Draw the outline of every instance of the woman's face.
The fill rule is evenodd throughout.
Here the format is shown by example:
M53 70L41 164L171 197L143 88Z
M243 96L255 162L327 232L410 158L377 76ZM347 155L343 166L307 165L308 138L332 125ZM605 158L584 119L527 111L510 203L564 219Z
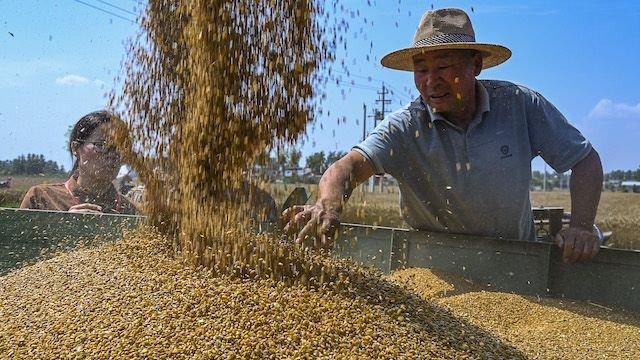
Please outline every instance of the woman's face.
M110 181L116 177L121 166L121 159L115 148L110 145L107 141L106 132L106 123L98 127L87 139L81 142L75 142L75 148L74 153L78 160L78 168L80 172L89 176Z

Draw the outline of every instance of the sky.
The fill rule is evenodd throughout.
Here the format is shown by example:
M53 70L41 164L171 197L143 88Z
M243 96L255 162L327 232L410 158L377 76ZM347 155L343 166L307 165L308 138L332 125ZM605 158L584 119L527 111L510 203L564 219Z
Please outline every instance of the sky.
M338 71L333 75L342 79L341 85L328 84L324 89L328 97L322 104L324 114L308 127L306 137L298 144L305 157L316 151L347 151L362 138L363 104L370 113L381 104L375 102L383 83L392 93L387 95L391 101L386 110L395 110L417 95L411 73L386 69L379 65L379 59L388 52L409 46L420 17L429 8L457 7L466 10L472 19L477 41L501 44L513 50L512 58L503 64L482 72L479 78L507 80L532 88L547 98L590 140L601 156L605 170L639 168L640 161L640 54L640 1L526 1L449 1L371 0L371 6L364 0L338 2L347 9L338 16L348 19L350 30L345 34L346 48L337 52ZM0 0L0 137L0 160L11 159L24 153L40 153L68 168L72 162L66 149L68 128L84 114L106 107L106 94L112 87L126 55L126 41L139 30L134 20L142 2L135 0ZM533 168L542 169L545 163L536 158ZM367 118L369 132L373 119ZM350 18L351 11L361 15Z

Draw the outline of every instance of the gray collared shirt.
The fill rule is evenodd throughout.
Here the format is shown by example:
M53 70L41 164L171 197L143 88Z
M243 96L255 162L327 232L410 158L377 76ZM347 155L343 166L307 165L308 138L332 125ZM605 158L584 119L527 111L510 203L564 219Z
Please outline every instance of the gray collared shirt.
M365 140L353 148L367 158L373 165L377 174L387 173L397 179L401 193L400 206L406 222L416 229L527 240L536 240L529 194L531 175L531 160L539 155L557 172L566 172L591 152L591 145L577 129L568 123L564 116L540 94L525 87L504 81L480 80L476 83L478 106L475 116L466 131L450 122L424 105L420 98L386 117Z

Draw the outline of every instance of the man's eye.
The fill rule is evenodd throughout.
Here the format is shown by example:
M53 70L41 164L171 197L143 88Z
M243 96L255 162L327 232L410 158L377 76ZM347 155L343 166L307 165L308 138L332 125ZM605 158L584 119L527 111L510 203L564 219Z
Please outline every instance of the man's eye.
M446 65L442 66L438 66L438 69L441 70L445 70L449 68L451 66L449 65Z

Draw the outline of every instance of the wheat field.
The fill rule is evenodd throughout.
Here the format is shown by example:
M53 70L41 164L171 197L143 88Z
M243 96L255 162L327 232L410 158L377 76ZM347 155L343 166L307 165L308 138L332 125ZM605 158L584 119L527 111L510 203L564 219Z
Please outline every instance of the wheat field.
M640 249L640 193L607 192L602 193L597 215L596 222L604 231L612 231L613 235L607 244L612 247L627 249ZM399 210L399 191L397 187L386 187L383 192L365 193L362 187L356 189L344 210L342 221L346 222L397 227L407 227ZM571 203L569 191L553 191L549 192L533 191L531 195L532 206L563 207L566 213L571 211ZM317 185L307 185L277 184L269 187L279 205L283 202L290 191L296 186L303 186L311 196L309 202L314 201L317 190Z

